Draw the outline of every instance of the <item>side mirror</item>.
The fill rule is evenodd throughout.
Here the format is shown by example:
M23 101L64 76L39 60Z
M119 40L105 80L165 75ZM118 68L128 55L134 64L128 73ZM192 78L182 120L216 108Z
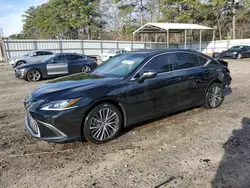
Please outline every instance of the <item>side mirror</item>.
M53 59L49 61L51 62L49 63L55 63L55 60Z
M35 54L30 54L30 57L34 57L38 55Z
M138 82L141 83L146 79L151 78L152 78L156 77L157 73L158 72L150 71L146 71L148 72L144 72L142 75L142 76L139 77Z

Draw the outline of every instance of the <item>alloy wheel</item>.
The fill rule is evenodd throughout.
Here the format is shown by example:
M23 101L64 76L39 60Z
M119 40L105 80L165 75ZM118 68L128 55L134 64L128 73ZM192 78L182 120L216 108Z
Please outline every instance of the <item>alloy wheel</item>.
M119 129L119 122L120 122L118 114L113 110L109 108L103 108L96 112L92 117L90 121L90 126L89 128L93 138L98 141L104 141L109 139L114 136Z
M219 86L215 85L214 88L213 86L209 94L209 102L211 106L211 107L215 108L215 107L219 106L223 98L222 97L222 90Z
M38 81L41 77L41 75L39 71L37 70L31 70L27 73L27 77L28 81Z
M89 66L85 65L84 65L81 70L82 72L87 73L91 72L91 68Z

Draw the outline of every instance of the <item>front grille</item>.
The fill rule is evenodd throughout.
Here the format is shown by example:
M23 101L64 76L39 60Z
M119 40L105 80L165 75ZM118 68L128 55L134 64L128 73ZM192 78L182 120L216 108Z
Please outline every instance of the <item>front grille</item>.
M34 120L30 114L28 114L28 122L31 129L34 133L34 134L38 134L39 132L39 128L37 122Z

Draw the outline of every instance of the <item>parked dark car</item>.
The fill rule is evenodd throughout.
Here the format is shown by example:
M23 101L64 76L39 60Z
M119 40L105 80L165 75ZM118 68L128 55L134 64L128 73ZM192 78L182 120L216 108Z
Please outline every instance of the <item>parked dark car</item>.
M231 58L238 59L250 57L250 46L234 46L229 49L220 53L217 52L213 53L213 58L217 58L221 59L226 58Z
M113 139L118 135L121 129L142 121L168 113L195 106L203 105L206 108L216 108L220 106L224 99L224 90L231 82L231 77L228 68L218 61L200 53L191 50L169 49L170 50L128 52L115 57L102 64L90 74L81 73L56 79L45 84L39 87L29 96L24 101L27 111L26 124L26 128L33 136L47 141L60 142L79 140L84 138L93 143L104 143Z
M38 81L42 79L43 78L58 77L81 72L89 73L90 72L98 66L95 59L91 58L91 57L74 53L62 53L55 55L47 58L38 63L33 63L22 65L16 68L15 71L15 75L17 78L24 79L28 81Z

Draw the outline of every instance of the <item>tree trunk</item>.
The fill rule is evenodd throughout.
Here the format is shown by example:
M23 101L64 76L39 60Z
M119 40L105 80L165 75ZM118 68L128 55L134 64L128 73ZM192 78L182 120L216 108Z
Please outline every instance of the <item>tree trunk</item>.
M217 23L219 32L220 40L222 40L222 32L220 23L219 19L217 19Z

